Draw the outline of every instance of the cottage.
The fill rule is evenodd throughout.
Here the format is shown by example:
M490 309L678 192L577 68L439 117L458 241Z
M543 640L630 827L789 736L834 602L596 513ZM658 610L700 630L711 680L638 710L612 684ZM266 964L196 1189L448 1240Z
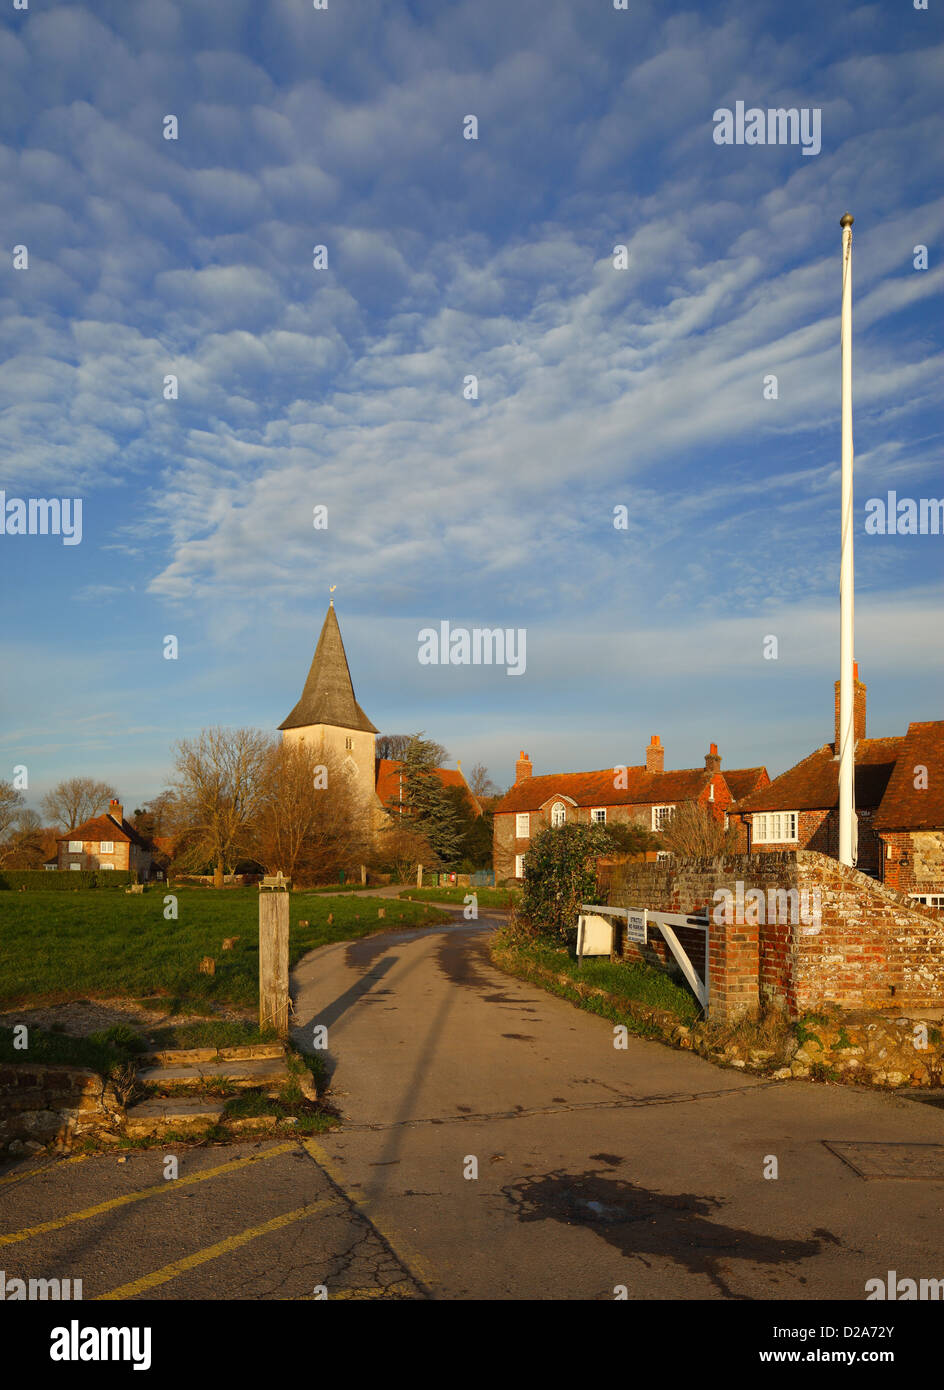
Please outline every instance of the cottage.
M123 806L115 799L111 799L107 813L90 819L57 838L59 870L132 870L142 879L149 877L153 858L151 846L123 817Z
M705 806L719 819L726 818L729 805L770 780L764 767L722 771L717 745L711 744L703 768L664 771L664 748L658 735L651 736L644 766L617 765L600 771L533 775L530 757L522 751L515 767L515 783L498 804L494 816L494 860L496 880L524 877L524 860L532 838L547 826L561 826L569 823L636 824L657 834L681 803L689 801Z

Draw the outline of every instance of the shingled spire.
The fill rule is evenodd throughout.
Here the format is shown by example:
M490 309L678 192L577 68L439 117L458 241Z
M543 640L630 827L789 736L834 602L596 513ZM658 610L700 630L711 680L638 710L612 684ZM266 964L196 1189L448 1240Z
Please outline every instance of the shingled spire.
M280 726L280 730L319 725L326 725L372 733L378 732L356 701L344 647L333 603L328 610L300 700Z

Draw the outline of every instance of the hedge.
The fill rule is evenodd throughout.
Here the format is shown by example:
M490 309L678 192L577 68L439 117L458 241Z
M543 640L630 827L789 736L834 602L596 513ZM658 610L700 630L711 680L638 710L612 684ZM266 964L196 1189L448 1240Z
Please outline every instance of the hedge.
M137 872L130 870L64 870L35 870L31 871L0 871L0 890L55 891L67 891L96 888L124 888L139 881Z

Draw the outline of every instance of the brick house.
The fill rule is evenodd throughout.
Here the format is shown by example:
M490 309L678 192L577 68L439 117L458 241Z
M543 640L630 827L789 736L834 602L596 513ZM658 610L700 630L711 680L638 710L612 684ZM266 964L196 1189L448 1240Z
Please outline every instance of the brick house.
M658 735L652 736L644 765L630 767L619 765L599 771L534 775L530 758L522 751L515 767L515 783L495 807L493 839L496 882L524 876L524 859L532 838L546 827L572 823L635 824L657 833L680 804L689 801L706 806L720 820L734 801L770 781L765 767L721 771L721 757L712 743L703 768L664 771L664 750Z
M944 721L910 724L907 736L866 738L866 687L858 678L857 666L854 684L855 775L854 792L858 828L857 867L865 873L924 902L944 907L944 743ZM730 812L747 826L749 853L810 849L838 858L839 682L835 682L835 715L834 742L825 744L765 786L742 797ZM927 769L923 780L917 774L921 767Z
M59 870L132 870L142 880L149 877L153 857L151 847L123 817L123 807L117 800L111 799L107 813L90 819L57 838Z
M874 821L874 828L883 843L882 878L887 885L929 906L944 908L944 721L911 722Z

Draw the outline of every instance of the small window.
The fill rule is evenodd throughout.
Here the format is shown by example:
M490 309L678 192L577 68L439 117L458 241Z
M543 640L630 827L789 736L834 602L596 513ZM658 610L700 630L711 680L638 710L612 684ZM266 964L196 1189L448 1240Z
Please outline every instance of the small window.
M515 856L515 878L524 878L524 860L525 856L520 854Z
M556 828L562 826L566 823L566 808L564 804L558 802L552 807L551 818L551 825Z
M114 853L114 841L101 841L99 848L99 853L105 855L110 855Z
M100 864L101 869L106 870L115 870L115 865L112 863L106 863L101 865Z
M592 808L590 815L591 823L600 824L606 824L606 808Z
M790 843L798 841L798 813L793 811L758 813L753 816L752 838L755 843Z
M911 900L923 905L929 906L938 909L944 909L944 894L909 894Z
M529 813L516 813L516 819L515 830L516 838L530 838L530 820Z
M662 862L671 859L672 856L670 851L659 850L661 851L657 851L657 862Z
M77 863L73 863L69 865L70 870L77 871L81 871L81 865Z
M345 749L349 751L353 749L353 740L350 736L345 739Z
M664 805L654 806L652 810L652 830L657 831L663 829L671 818L676 806L675 805Z
M83 849L83 841L79 840L70 840L68 846L68 853L81 853Z

